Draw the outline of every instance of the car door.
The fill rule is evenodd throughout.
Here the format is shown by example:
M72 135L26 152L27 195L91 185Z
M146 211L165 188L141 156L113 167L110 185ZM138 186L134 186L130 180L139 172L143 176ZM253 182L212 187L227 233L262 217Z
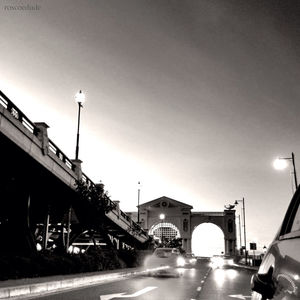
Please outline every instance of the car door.
M300 204L300 190L298 189L291 202L288 209L281 227L276 237L270 246L259 269L258 273L252 277L251 286L254 291L252 295L252 300L274 299L276 300L283 299L285 300L300 299Z

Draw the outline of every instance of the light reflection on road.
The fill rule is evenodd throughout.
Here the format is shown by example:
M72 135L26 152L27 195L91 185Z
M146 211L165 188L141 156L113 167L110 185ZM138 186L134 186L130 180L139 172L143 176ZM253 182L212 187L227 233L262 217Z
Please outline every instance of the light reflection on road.
M218 287L222 287L225 281L232 280L233 280L238 276L238 272L236 270L232 269L215 269L212 275L215 282Z

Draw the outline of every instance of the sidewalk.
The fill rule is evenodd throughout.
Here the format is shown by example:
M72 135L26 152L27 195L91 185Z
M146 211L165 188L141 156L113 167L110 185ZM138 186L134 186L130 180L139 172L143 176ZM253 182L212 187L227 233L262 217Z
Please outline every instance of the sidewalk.
M13 280L0 281L0 299L22 299L23 297L30 296L46 295L57 291L61 291L80 287L84 287L105 282L122 279L122 278L146 274L151 270L141 267L139 268L132 268L97 272L66 275L62 275L45 277L29 278Z

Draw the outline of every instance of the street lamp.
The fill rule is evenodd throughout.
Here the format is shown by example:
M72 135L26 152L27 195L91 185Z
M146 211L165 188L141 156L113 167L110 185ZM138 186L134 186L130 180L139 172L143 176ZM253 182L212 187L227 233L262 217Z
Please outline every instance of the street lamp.
M85 101L85 95L81 90L75 94L75 100L78 104L78 122L77 133L76 150L75 155L75 159L78 160L79 148L79 138L80 120L80 111L83 106L83 104Z
M238 218L239 226L239 235L240 249L242 247L241 234L241 225L240 214L236 217Z
M161 241L163 244L163 222L165 218L165 214L161 213L159 216L159 217L161 221Z
M244 238L245 252L245 263L247 266L247 248L246 235L246 231L245 214L245 201L243 196L242 200L235 200L234 206L235 204L235 206L239 204L239 202L242 202L243 219L244 234Z
M140 182L138 182L138 206L137 221L138 225L140 222L140 206L139 208L140 200Z
M75 94L75 100L78 104L78 118L77 137L76 146L75 159L78 160L79 148L79 137L80 119L80 111L83 106L82 104L85 102L85 95L81 90ZM71 205L68 212L67 229L67 234L66 247L66 251L68 252L70 240L71 221L72 215L72 207Z
M273 164L274 168L278 170L282 170L286 168L288 166L287 161L287 160L292 161L293 169L294 178L295 190L296 191L298 186L297 179L296 169L295 164L295 157L293 151L291 154L291 157L284 158L280 157L275 160Z

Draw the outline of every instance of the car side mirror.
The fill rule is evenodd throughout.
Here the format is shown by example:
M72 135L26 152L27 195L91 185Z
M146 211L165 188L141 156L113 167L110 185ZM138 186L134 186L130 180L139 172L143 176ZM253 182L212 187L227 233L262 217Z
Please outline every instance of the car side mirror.
M253 275L251 279L251 289L256 292L262 295L262 300L267 299L272 299L274 295L275 291L275 285L272 278L273 272L273 267L271 267L268 272L264 274L260 274L258 273Z

